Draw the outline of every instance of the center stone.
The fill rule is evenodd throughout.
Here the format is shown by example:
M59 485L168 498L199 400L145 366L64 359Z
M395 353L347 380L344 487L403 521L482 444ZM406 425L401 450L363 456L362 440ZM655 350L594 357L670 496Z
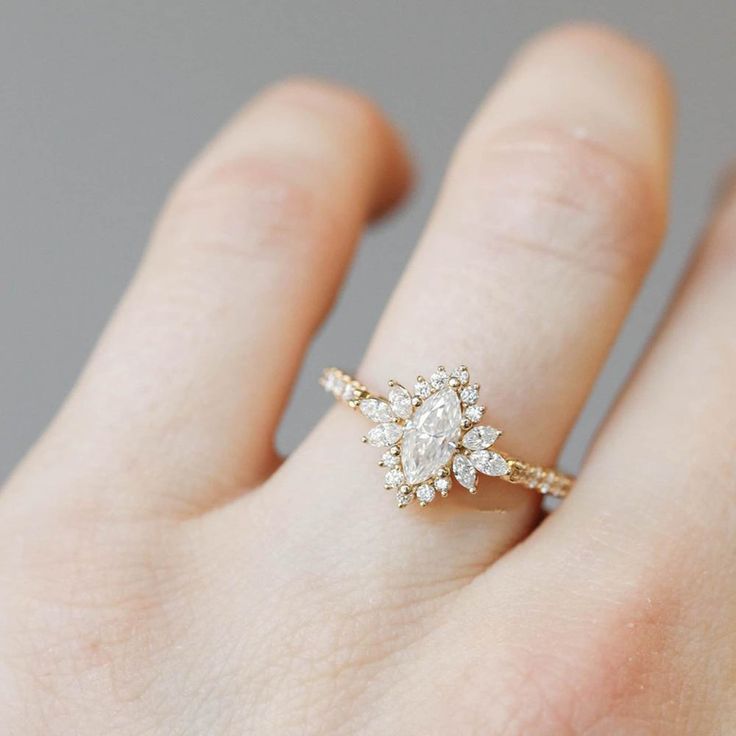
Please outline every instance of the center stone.
M452 388L445 388L428 398L414 414L411 421L407 422L402 441L401 459L404 475L407 481L411 486L425 481L446 464L450 459L454 451L461 432L461 405L457 394Z

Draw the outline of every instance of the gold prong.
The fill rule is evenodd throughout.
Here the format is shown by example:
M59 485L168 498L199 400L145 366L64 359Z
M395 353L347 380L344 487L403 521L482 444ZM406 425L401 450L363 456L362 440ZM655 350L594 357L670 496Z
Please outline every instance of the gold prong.
M423 501L419 501L419 502L420 507L424 507L428 504L427 503Z
M393 379L389 379L388 384L389 387L392 388L396 385L396 381Z
M416 408L420 407L422 404L422 399L418 396L414 396L412 399L412 405Z
M456 389L457 388L461 385L459 380L455 377L451 377L449 380L449 386Z
M400 450L397 445L392 445L389 449L390 454L394 456L398 456L400 454Z
M369 441L368 440L367 436L363 436L362 438L361 436L361 442L365 444Z
M464 430L469 430L472 426L472 422L468 419L466 418L462 420L461 425Z

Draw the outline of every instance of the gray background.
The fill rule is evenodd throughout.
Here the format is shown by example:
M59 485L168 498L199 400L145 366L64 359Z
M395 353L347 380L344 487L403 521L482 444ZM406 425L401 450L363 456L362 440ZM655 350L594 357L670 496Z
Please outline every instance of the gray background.
M311 351L282 431L281 447L291 448L328 404L313 382L323 364L354 365L420 231L456 136L511 52L525 38L548 25L573 18L607 20L649 43L669 62L679 89L681 111L672 225L667 244L567 450L567 464L577 466L589 438L652 329L685 262L712 191L714 177L732 155L736 117L736 3L619 0L602 3L549 0L502 2L275 1L194 3L187 0L158 0L146 2L0 0L0 227L0 478L6 474L41 430L62 400L137 263L156 209L181 168L226 117L261 86L292 72L323 75L359 86L375 97L409 136L420 170L419 189L405 211L367 236L340 303ZM357 276L372 274L370 287Z

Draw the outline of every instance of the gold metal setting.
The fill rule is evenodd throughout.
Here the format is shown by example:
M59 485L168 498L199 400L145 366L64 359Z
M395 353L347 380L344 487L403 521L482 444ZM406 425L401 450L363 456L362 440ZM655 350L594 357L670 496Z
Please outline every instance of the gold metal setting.
M473 494L477 491L477 473L488 475L535 490L541 494L559 498L567 497L575 478L556 469L529 463L491 447L502 432L479 422L485 409L478 404L479 385L470 383L469 370L462 365L449 374L442 365L427 379L419 376L412 392L393 380L389 380L389 398L374 394L353 377L337 368L326 368L319 383L338 400L359 411L377 424L361 441L384 449L379 465L387 469L385 488L396 492L398 506L403 507L415 499L424 507L437 497L447 496L453 479ZM453 419L461 412L461 418L451 437L438 440L430 436L436 454L439 441L440 467L433 468L430 475L411 483L405 477L403 440L418 429L413 421L417 416L431 414L433 408L424 402L450 403Z

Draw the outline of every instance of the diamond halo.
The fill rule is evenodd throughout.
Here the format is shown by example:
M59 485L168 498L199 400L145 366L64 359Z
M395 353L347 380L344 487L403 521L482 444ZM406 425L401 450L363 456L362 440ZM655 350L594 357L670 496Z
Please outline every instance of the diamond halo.
M499 430L480 423L486 408L479 403L480 387L471 381L468 369L462 365L450 373L441 365L427 378L419 376L412 390L390 380L387 397L373 394L359 381L337 368L326 368L319 381L326 391L374 423L362 441L382 450L380 466L384 468L384 486L393 492L400 508L415 501L424 506L448 495L455 482L472 493L476 493L479 474L498 477L509 483L524 486L541 494L561 499L569 494L575 478L555 468L534 464L492 449L500 434Z
M489 449L501 434L496 428L477 424L484 410L477 405L479 386L470 382L470 375L466 366L460 366L450 373L440 365L428 378L419 375L412 391L394 381L389 381L388 399L369 395L357 400L357 408L376 425L363 439L365 443L385 449L379 465L386 468L385 487L395 492L399 507L403 507L415 500L422 506L447 496L452 485L452 478L472 493L476 493L478 473L493 476L508 476L510 469L504 456Z

